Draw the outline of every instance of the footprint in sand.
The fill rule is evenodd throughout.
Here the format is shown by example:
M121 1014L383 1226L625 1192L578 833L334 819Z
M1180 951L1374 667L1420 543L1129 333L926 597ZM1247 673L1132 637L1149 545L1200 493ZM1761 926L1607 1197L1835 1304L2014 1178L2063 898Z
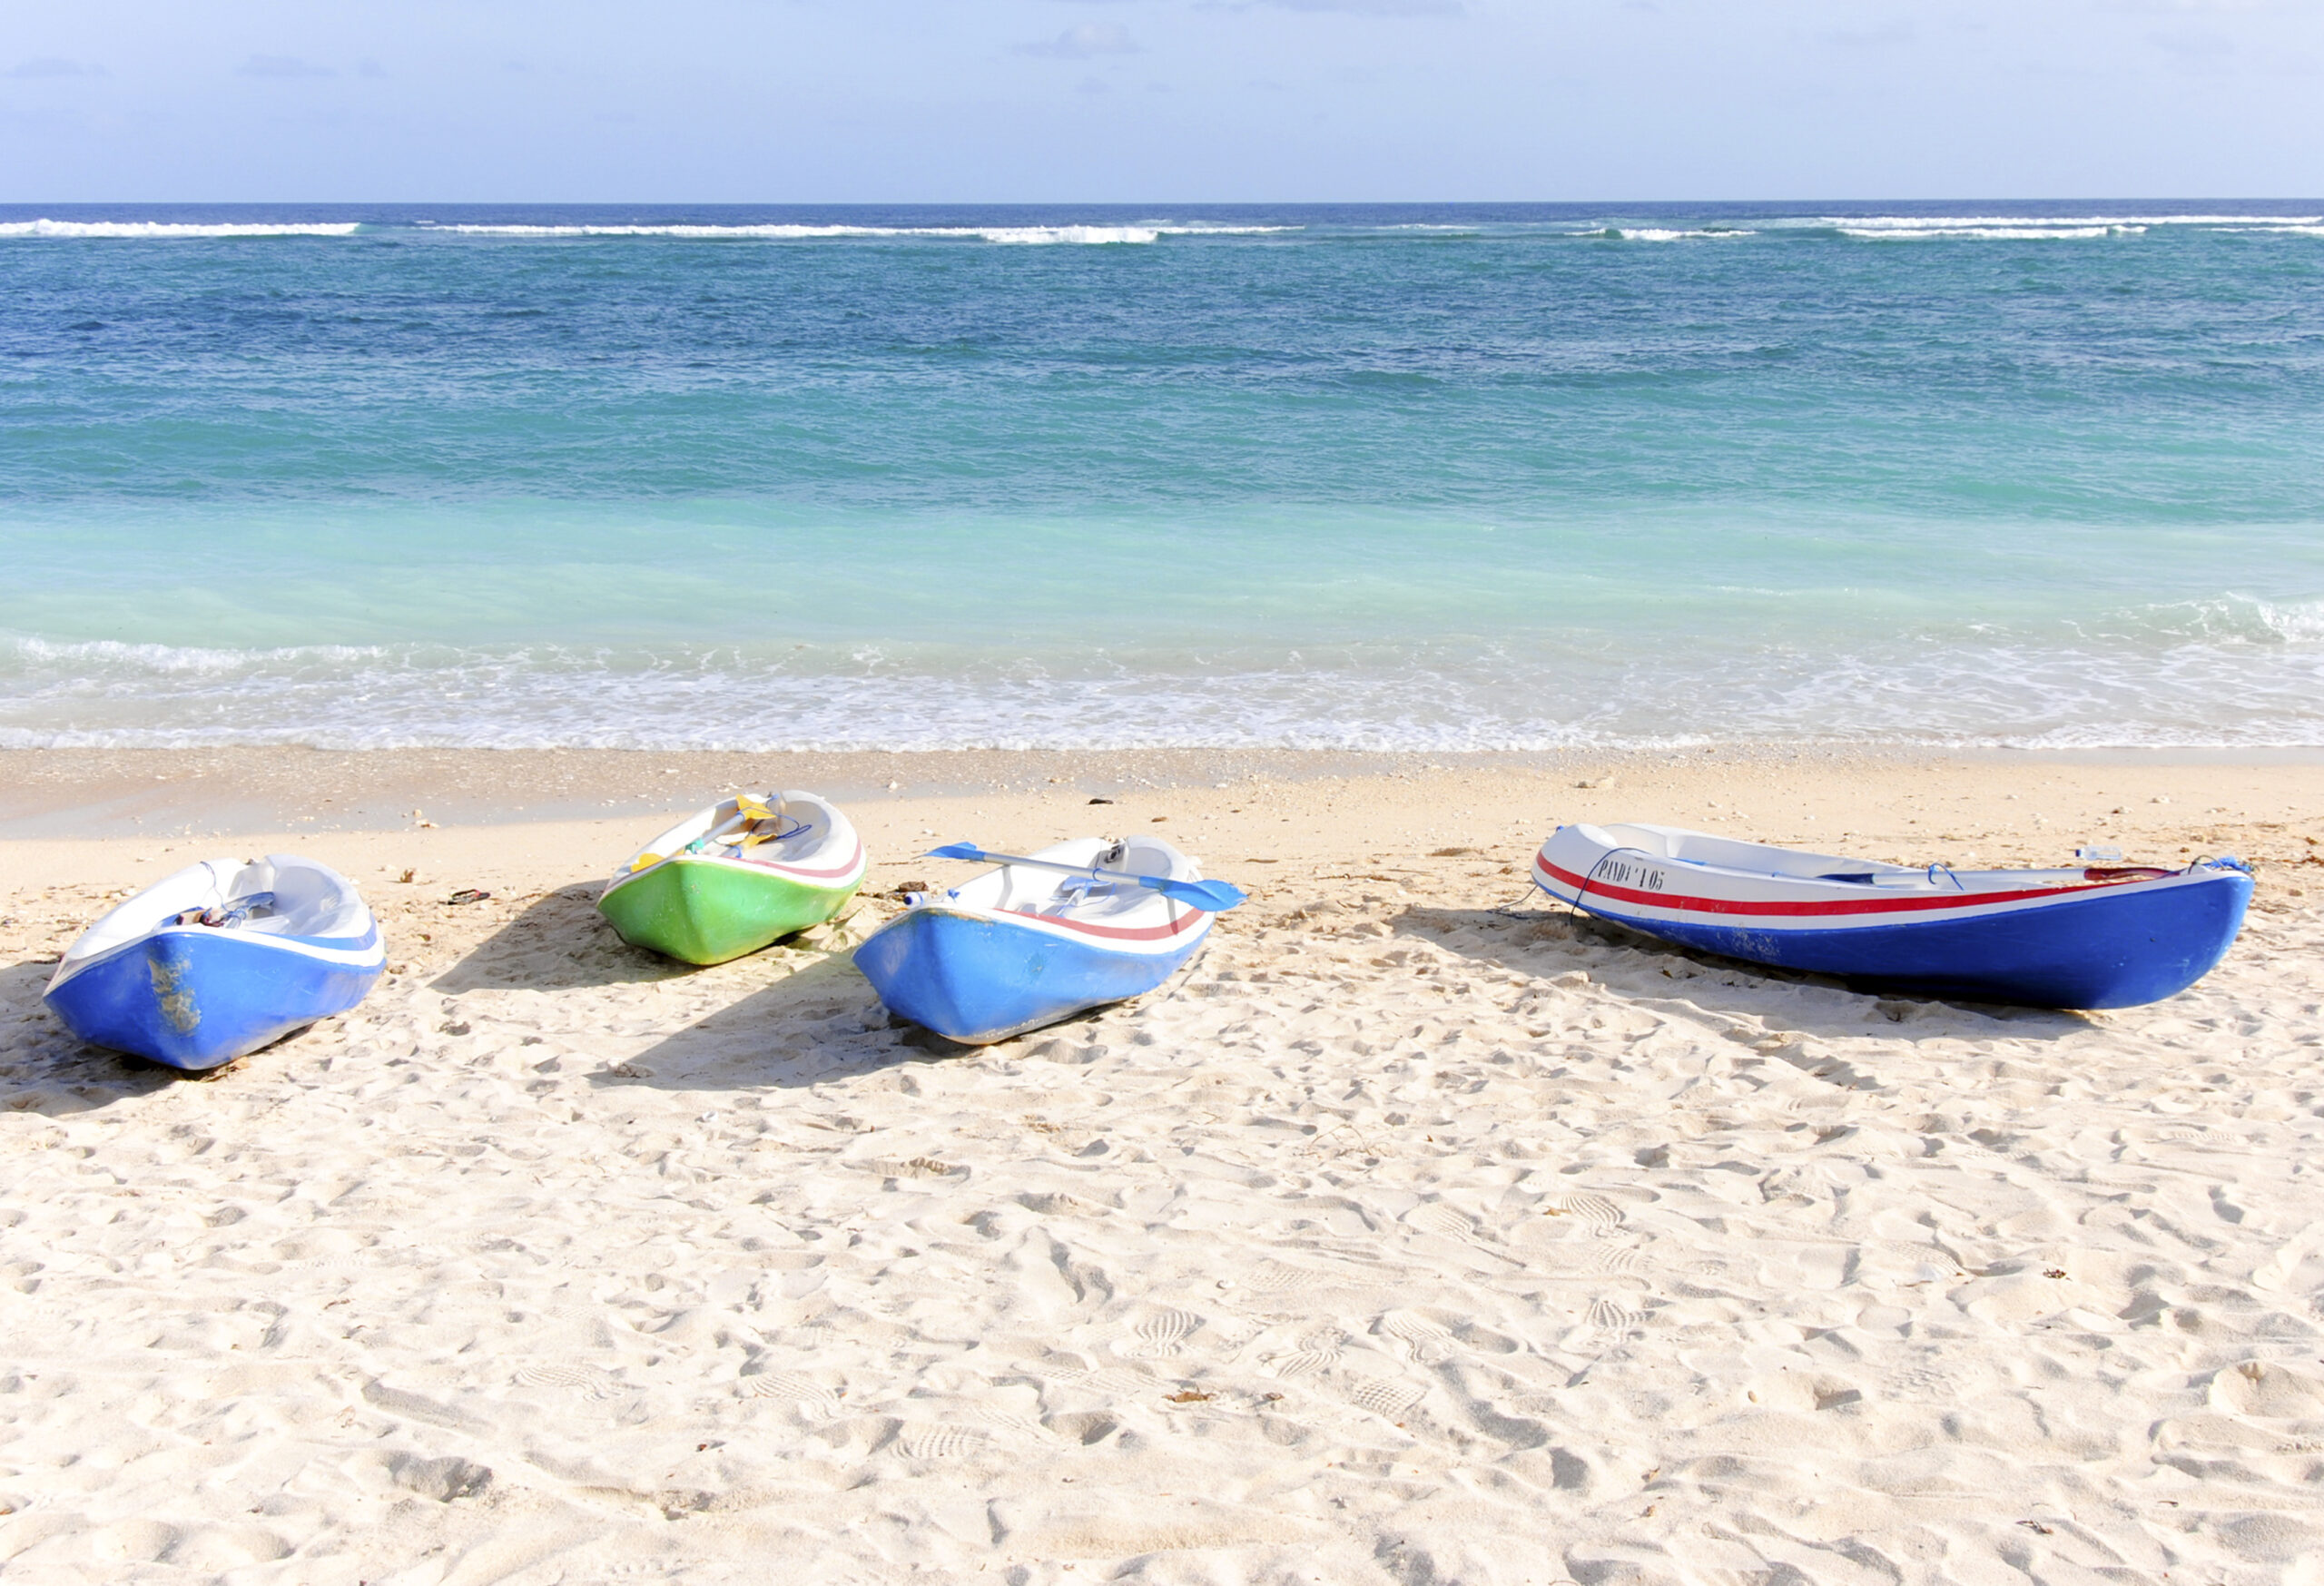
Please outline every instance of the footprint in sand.
M1192 1313L1170 1308L1142 1318L1130 1328L1128 1336L1116 1342L1113 1347L1116 1354L1131 1358L1164 1358L1179 1355L1182 1341L1203 1325L1203 1319Z
M1070 1384L1084 1382L1094 1374L1089 1359L1079 1355L1050 1350L1037 1358L1018 1360L1013 1368L1019 1373L1039 1379Z
M1384 1314L1378 1324L1378 1331L1400 1343L1408 1357L1417 1364L1433 1364L1448 1357L1452 1351L1452 1335L1448 1328L1411 1311L1393 1311Z
M1558 1210L1598 1230L1609 1230L1620 1225L1625 1218L1621 1208L1609 1197L1593 1192L1581 1192L1559 1197Z
M793 1401L808 1409L832 1411L838 1410L838 1399L833 1391L801 1374L783 1371L774 1371L742 1376L737 1383L738 1392L749 1396Z
M302 1259L284 1264L290 1270L316 1272L350 1271L378 1265L385 1258L383 1255L375 1253L352 1252Z
M1245 1293L1258 1295L1276 1295L1295 1293L1328 1286L1333 1281L1328 1275L1267 1257L1258 1263L1239 1283Z
M1023 1437L1039 1437L1047 1431L1039 1420L1031 1415L1003 1408L971 1404L967 1411L985 1428L1006 1436Z
M1336 1327L1314 1330L1297 1340L1299 1347L1293 1354L1279 1357L1272 1363L1273 1374L1278 1377L1288 1378L1319 1374L1330 1370L1342 1357L1341 1343L1343 1335Z
M1475 1237L1475 1224L1473 1220L1452 1207L1440 1202L1431 1202L1416 1207L1404 1217L1405 1223L1418 1233L1471 1242Z
M1360 1407L1385 1418L1393 1419L1408 1412L1426 1396L1426 1386L1394 1379L1373 1378L1358 1382L1350 1392L1350 1399Z
M1591 1328L1613 1337L1621 1337L1637 1326L1642 1319L1639 1313L1612 1299L1601 1296L1591 1301L1585 1319Z
M1094 1369L1052 1355L1039 1362L1020 1364L1020 1369L1056 1383L1108 1397L1137 1397L1147 1393L1159 1380L1151 1370L1142 1365L1110 1365Z
M941 1423L931 1425L911 1425L900 1432L897 1441L898 1450L908 1459L934 1461L955 1459L981 1449L988 1441L985 1433L978 1429Z
M1637 1246L1614 1242L1594 1244L1581 1264L1584 1270L1593 1275L1612 1276L1627 1276L1640 1273L1647 1266L1643 1251Z
M566 1364L542 1364L522 1366L514 1374L515 1383L524 1386L564 1389L594 1400L603 1400L617 1391L617 1387L608 1374L595 1367Z

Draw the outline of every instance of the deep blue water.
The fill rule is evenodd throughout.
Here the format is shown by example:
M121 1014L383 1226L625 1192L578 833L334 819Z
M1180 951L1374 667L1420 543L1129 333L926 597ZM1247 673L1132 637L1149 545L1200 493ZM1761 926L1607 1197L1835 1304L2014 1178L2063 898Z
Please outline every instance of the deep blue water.
M251 742L822 745L1265 744L1458 748L1765 738L1948 743L2324 744L2324 202L794 210L353 206L0 210L0 744Z

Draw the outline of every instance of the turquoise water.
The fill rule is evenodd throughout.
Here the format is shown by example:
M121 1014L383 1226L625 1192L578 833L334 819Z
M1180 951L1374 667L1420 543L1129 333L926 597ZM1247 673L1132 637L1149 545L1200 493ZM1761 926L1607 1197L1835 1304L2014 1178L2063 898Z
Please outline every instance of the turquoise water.
M1452 750L1752 739L2027 744L2324 745L2324 204L2141 204L794 211L419 208L0 210L0 744L290 743L786 746L1267 744Z

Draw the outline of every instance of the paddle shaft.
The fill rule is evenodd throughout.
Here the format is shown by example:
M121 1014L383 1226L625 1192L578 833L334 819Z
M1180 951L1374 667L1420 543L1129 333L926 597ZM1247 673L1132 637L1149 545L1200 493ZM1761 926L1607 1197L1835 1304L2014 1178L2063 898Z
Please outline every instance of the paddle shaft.
M964 844L932 851L933 856L968 858L980 862L1024 866L1070 874L1130 882L1214 913L1238 905L1244 896L1228 883L1187 882L1167 877L1154 876L990 852ZM1208 891L1220 888L1224 895Z

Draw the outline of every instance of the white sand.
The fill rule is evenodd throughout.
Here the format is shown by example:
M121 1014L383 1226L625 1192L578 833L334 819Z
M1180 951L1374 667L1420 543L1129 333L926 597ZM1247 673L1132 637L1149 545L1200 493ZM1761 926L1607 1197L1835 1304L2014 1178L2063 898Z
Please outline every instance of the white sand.
M593 919L591 878L654 821L300 838L365 882L405 967L361 1009L198 1083L74 1046L38 1006L52 955L109 891L204 851L145 840L0 844L0 1572L12 1581L549 1583L606 1581L2324 1581L2324 1050L2312 770L2237 796L2280 801L2231 835L2262 854L2261 903L2226 966L2170 1003L2088 1018L1880 1000L1605 938L1516 898L1553 783L1478 778L1156 793L1214 871L1261 887L1182 981L1137 1003L976 1053L889 1025L832 933L720 969L684 973L625 949ZM1151 816L1016 795L869 810L875 853L905 853L926 830L1006 843ZM1795 836L1814 799L1894 819L1864 851L1905 857L1915 793L1880 774L1718 784L1774 812L1729 829ZM1983 772L1947 821L1996 856L2048 857ZM2211 832L2141 803L2147 852L2201 844ZM1587 794L1657 814L1679 791ZM1424 844L1466 832L1486 854L1431 857ZM2226 773L2191 771L2175 815ZM439 901L464 884L502 894L465 909ZM888 862L874 886L947 867Z

